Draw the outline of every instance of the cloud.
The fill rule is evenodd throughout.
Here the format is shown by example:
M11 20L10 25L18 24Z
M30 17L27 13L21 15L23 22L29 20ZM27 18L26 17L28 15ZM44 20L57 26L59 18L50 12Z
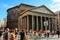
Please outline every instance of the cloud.
M54 2L60 2L60 0L51 0Z
M51 5L51 7L49 8L53 9L51 10L55 12L60 10L60 3L55 4Z
M60 0L52 0L52 2L49 6L52 11L55 12L60 10Z
M4 4L2 4L2 7L8 8L13 7L12 5Z

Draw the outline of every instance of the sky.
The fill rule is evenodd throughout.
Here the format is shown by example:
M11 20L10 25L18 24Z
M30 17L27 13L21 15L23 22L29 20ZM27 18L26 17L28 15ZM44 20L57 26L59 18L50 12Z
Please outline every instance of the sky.
M48 8L54 12L59 11L60 9L60 0L0 0L0 19L3 23L3 19L6 18L7 18L7 9L8 9L15 6L20 5L22 3L31 5L39 7L38 6L44 5L48 7Z

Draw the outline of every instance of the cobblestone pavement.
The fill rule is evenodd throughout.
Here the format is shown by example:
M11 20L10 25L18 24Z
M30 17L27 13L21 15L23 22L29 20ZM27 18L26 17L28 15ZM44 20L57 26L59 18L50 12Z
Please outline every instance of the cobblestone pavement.
M28 39L29 40L60 40L60 37L59 39L57 35L51 36L50 34L49 38L40 38L36 39L36 37L35 36L31 37L30 35L27 35ZM20 40L20 36L18 34L16 40Z
M41 37L37 39L36 38L35 36L31 37L32 36L28 35L27 34L28 40L60 40L60 37L59 39L57 35L51 36L51 34L49 38L41 38ZM17 35L16 40L20 40L20 35ZM2 40L3 40L3 39L2 38Z

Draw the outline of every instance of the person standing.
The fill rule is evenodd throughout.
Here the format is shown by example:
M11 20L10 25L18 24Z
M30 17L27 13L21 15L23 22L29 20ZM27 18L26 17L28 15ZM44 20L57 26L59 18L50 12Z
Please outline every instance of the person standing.
M36 40L38 40L39 36L38 35L38 31L36 31Z
M2 37L1 39L2 36L2 32L0 28L0 40L2 40Z
M50 30L47 30L47 37L49 37Z
M57 34L59 39L59 29L57 29Z
M21 39L19 40L23 40L25 35L24 31L23 29L20 33Z
M8 40L8 31L10 30L6 29L4 33L4 40Z
M11 33L11 40L16 40L15 34L15 30L12 30Z
M5 40L10 40L10 35L9 28L7 28L3 35L4 39Z

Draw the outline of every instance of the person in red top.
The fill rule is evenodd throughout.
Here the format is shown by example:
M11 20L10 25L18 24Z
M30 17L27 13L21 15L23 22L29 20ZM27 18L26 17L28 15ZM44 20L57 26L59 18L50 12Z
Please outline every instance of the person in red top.
M44 36L44 30L41 30L41 34L43 38Z
M14 29L13 31L12 29L11 36L11 40L16 40L15 33Z
M52 33L51 34L53 38L54 35L54 31L52 29Z

